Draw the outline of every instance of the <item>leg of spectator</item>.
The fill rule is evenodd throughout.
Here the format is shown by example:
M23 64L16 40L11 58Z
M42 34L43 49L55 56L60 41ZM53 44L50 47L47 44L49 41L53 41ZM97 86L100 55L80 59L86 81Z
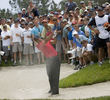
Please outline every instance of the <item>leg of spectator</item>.
M29 64L28 55L25 55L26 66L27 65Z
M110 42L107 42L107 45L108 55L109 61L110 59Z
M16 52L14 52L14 63L16 63Z
M98 53L98 61L101 62L102 62L102 58L103 48L99 48Z
M28 55L30 56L30 64L33 64L32 58L32 54Z
M22 54L23 53L19 52L19 63L21 63Z
M40 53L37 53L38 64L40 64L40 58L41 60L40 56Z

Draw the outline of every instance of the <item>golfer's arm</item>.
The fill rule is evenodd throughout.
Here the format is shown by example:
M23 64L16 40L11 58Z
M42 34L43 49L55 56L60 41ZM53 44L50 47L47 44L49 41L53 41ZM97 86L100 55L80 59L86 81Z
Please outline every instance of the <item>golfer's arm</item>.
M44 40L46 44L51 38L52 38L54 34L53 33L51 34Z

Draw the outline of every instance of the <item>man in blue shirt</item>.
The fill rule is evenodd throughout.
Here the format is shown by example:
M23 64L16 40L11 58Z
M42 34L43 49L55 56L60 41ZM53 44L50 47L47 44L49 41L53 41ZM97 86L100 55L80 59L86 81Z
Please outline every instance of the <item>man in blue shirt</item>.
M69 1L65 4L66 6L66 11L68 12L72 10L73 12L77 6L76 2L73 2L73 0L67 0Z
M71 50L73 47L73 38L72 33L74 29L74 27L73 29L70 25L66 25L66 27L68 31L68 40L70 48Z
M35 19L34 21L34 25L35 25L32 30L31 33L32 31L32 37L36 36L40 36L41 32L42 34L43 26L39 25L38 23L38 19Z
M37 18L34 20L34 25L35 25L32 30L31 32L32 34L32 38L34 41L34 37L41 37L42 29L43 31L43 26L42 26L38 24L39 22ZM41 58L40 59L41 56L40 51L35 45L35 52L37 55L38 60L38 64L40 64L41 60L40 62ZM44 58L42 54L42 61L44 61Z

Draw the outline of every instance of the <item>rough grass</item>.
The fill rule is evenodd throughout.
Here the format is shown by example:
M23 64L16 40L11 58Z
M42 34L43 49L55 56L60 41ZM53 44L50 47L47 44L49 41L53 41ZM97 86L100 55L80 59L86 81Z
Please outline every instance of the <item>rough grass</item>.
M79 71L74 74L71 75L65 78L60 80L60 88L64 88L77 87L79 86L90 85L103 82L110 81L110 65L107 60L100 68L98 65L99 64L95 64L87 67Z

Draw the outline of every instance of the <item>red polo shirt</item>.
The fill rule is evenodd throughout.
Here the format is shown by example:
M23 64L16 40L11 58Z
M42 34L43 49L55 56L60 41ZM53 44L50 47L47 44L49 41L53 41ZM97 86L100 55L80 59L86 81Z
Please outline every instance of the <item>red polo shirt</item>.
M38 49L43 53L46 58L50 58L56 56L57 56L57 52L51 44L52 43L48 42L45 44L42 43L44 42L40 42L37 46Z

